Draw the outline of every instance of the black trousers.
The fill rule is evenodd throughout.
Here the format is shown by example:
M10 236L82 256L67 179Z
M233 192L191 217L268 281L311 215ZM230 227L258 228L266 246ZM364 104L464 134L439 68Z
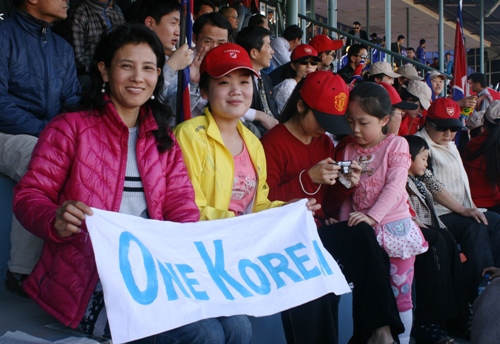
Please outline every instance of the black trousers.
M415 267L415 292L416 296L414 302L415 325L427 325L442 322L448 320L466 320L469 315L468 304L465 289L465 283L463 269L455 239L449 231L438 227L428 226L428 228L420 228L429 245L429 251L416 256Z
M480 282L483 269L490 266L500 266L500 214L488 211L484 213L489 225L479 224L472 218L453 213L442 215L439 217L453 235L455 239L461 246L461 250L468 259L463 265L466 284L466 293L468 301L472 303L477 296L478 283Z
M378 245L373 228L365 223L352 227L348 227L346 222L341 222L328 226L323 226L317 230L324 246L338 263L348 282L352 282L354 286L353 293L353 323L354 333L349 343L366 343L375 329L384 326L390 326L393 336L397 341L397 335L405 330L400 319L393 292L390 285L389 264L389 258L383 249ZM323 297L281 313L287 343L330 343L338 343L337 329L338 323L338 297L332 294Z

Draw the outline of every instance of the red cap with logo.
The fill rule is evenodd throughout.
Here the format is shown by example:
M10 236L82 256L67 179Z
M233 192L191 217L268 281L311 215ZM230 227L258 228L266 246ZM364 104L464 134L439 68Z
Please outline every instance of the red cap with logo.
M318 52L311 46L307 44L302 44L300 45L299 45L292 51L291 56L291 61L296 61L302 59L308 58L312 58L319 61L320 60L318 57Z
M343 41L341 40L333 40L329 37L328 36L323 34L320 34L315 36L310 40L309 44L313 47L320 53L326 51L337 50L343 47Z
M462 121L460 119L460 107L456 102L449 98L439 98L432 102L432 103L428 110L427 119L428 119L442 127L463 127Z
M325 131L335 134L352 134L351 128L344 114L347 108L349 97L349 90L346 83L340 76L329 71L317 71L307 75L303 82L300 94L303 100L312 110L318 122Z
M391 100L391 103L393 107L399 108L403 110L416 110L418 107L418 105L413 103L407 102L402 100L397 91L391 84L383 82L378 82L378 84L384 87L388 93Z
M258 73L254 70L249 56L245 49L239 45L232 43L224 43L209 51L203 59L200 68L200 75L206 72L213 78L220 78L238 69L247 69L254 73L258 77Z

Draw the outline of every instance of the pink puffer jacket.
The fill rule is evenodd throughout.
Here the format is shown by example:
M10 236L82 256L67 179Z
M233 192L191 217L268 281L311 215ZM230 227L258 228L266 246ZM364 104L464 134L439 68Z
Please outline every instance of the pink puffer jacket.
M15 189L13 211L24 227L46 241L41 258L34 270L24 284L25 291L45 310L64 324L75 328L79 323L98 280L93 251L86 227L82 225L82 232L65 239L58 236L54 228L56 211L65 200L79 200L90 206L111 211L118 211L122 197L126 166L129 131L112 104L108 103L102 114L83 112L62 114L52 120L41 134L32 156L28 170ZM168 151L159 153L152 131L158 128L152 114L141 108L137 145L137 161L143 185L150 218L178 222L194 222L199 220L199 211L194 201L194 192L184 164L181 151L177 143Z

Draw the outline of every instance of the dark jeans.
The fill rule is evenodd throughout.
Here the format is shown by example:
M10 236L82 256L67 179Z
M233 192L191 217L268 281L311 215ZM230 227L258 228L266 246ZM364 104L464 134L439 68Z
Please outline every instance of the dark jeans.
M483 269L490 266L500 266L500 215L496 213L488 211L484 213L488 221L488 225L478 223L472 218L453 213L442 215L439 217L447 227L461 247L461 251L465 254L467 261L463 264L466 283L466 296L471 303L477 296L477 287L480 280Z
M394 338L405 329L399 318L397 307L390 283L389 266L389 258L383 249L378 245L373 228L365 223L352 227L348 227L345 221L328 226L324 226L318 229L323 245L338 263L348 282L352 282L354 286L353 293L353 318L354 334L349 343L366 343L375 329L385 326L390 326ZM338 299L333 295L328 295L321 298L282 313L282 317L287 343L338 343L336 327L338 323Z
M448 230L437 227L430 226L426 228L421 228L422 233L429 244L429 248L427 252L416 256L415 267L415 289L416 295L414 304L415 310L415 325L440 323L446 320L467 319L469 314L465 290L465 284L462 266L457 245L453 236Z

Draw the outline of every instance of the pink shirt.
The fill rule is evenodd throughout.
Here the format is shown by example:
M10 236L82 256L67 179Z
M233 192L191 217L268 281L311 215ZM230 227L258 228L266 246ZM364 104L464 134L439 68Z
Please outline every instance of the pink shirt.
M376 146L365 149L354 143L348 143L343 152L343 160L357 160L363 168L360 181L352 196L341 205L340 220L347 220L350 212L357 211L369 215L379 224L383 224L411 217L407 201L406 182L409 168L411 164L411 158L407 141L403 138L390 134Z
M242 152L238 155L233 157L234 161L234 177L231 198L229 206L229 210L234 212L236 216L245 214L248 206L252 201L255 193L256 183L257 183L255 170L245 144Z

